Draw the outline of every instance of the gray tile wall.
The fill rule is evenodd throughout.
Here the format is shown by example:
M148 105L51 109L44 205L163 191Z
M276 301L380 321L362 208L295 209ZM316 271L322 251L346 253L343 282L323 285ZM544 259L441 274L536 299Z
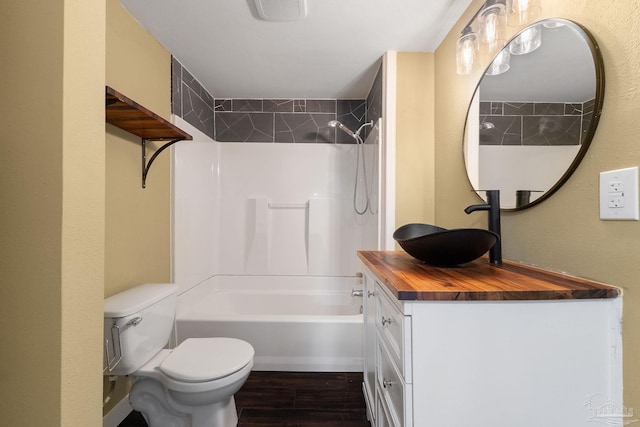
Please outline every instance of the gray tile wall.
M382 117L382 66L380 65L376 76L372 85L372 87L367 97L367 122L372 121L375 123L378 119Z
M214 99L186 69L174 58L172 58L172 112L212 138L215 136L214 129Z
M545 145L549 146L566 145L580 145L589 127L593 111L594 102L591 100L584 103L525 103L503 102L480 102L480 145Z
M172 63L172 112L214 139L221 142L312 143L355 143L354 139L345 133L328 126L329 120L338 120L355 132L367 119L367 101L363 99L351 100L329 99L217 99L210 95L200 84L174 57Z
M215 99L215 140L223 142L310 143L355 143L354 138L327 125L330 120L338 120L354 131L364 123L366 115L366 100L286 99Z

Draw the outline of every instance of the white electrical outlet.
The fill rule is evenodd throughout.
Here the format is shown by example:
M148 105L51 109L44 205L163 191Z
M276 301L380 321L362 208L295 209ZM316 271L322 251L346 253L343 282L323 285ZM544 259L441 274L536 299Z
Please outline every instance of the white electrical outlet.
M638 167L628 168L610 171L600 173L600 219L609 220L640 220L639 212L638 183Z

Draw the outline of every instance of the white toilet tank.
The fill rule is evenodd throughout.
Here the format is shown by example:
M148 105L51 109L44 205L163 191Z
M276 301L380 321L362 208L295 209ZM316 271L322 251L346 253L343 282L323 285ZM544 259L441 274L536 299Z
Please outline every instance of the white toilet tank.
M140 285L104 299L104 340L105 344L104 373L110 375L128 375L133 373L165 347L168 342L174 324L177 286L173 284L158 283Z

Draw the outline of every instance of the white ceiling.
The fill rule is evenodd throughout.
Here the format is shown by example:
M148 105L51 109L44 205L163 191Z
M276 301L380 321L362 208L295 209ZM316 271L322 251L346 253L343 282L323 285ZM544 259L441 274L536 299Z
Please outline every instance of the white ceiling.
M365 97L370 88L381 57L385 51L434 51L472 0L307 0L308 16L298 21L270 22L260 20L253 0L120 0L137 20L217 98L323 98L356 99Z

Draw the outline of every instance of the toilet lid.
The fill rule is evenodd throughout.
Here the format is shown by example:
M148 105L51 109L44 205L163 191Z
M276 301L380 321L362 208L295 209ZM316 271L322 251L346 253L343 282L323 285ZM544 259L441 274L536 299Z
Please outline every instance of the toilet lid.
M177 380L189 382L202 382L224 377L239 371L253 359L255 349L248 343L239 339L219 337L221 338L191 338L186 340L173 350L160 365L159 368L164 374Z

